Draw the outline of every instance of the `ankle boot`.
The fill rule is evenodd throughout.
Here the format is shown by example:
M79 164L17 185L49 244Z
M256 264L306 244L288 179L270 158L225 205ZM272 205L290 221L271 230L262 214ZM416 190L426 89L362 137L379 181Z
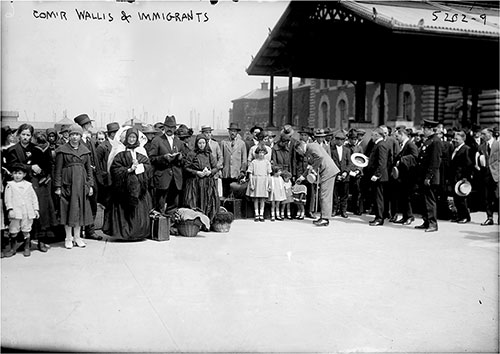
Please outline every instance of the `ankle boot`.
M23 254L25 257L29 257L31 253L30 254L31 248L31 241L29 235L24 241L24 250Z
M6 247L6 251L4 251L3 256L7 258L12 256L15 255L19 246L19 244L17 240L17 234L13 235L12 234ZM9 249L8 253L7 251L7 246Z

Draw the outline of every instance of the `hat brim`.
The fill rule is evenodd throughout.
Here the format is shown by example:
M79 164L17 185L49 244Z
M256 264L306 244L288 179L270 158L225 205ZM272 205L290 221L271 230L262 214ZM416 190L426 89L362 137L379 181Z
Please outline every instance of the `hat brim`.
M397 167L395 165L391 170L391 175L393 179L398 179L399 175L399 171Z
M355 153L351 155L351 162L356 166L362 168L367 166L369 160L367 156L361 153Z
M328 135L326 134L314 134L314 137L325 137Z
M461 180L456 183L454 187L455 193L459 196L464 197L469 195L472 189L470 182ZM467 186L466 191L463 191L462 188L463 185Z
M241 129L239 128L227 128L227 130L232 131L241 131Z

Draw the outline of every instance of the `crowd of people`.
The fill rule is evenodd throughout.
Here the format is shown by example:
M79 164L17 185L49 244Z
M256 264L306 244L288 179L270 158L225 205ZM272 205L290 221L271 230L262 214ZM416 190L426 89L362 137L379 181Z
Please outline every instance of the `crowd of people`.
M494 225L493 214L498 206L499 164L499 144L497 130L467 126L447 129L437 122L424 119L420 132L403 126L393 128L383 125L375 128L368 134L362 129L337 130L306 127L297 129L287 124L274 132L255 125L245 135L236 123L229 124L227 137L221 141L214 140L211 126L203 126L198 134L184 124L178 125L174 116L167 116L164 122L138 127L122 126L116 122L107 123L106 131L94 132L90 116L83 114L74 118L74 124L62 127L58 133L55 129L36 132L31 124L23 124L15 130L2 126L2 257L11 257L23 246L25 256L30 256L32 241L41 252L47 252L54 230L62 230L65 248L86 247L84 239L103 239L96 233L94 225L99 203L104 210L103 233L111 237L127 240L144 240L150 233L150 212L154 210L168 215L181 207L199 210L213 221L222 201L234 196L235 189L244 190L244 197L253 201L254 221L265 222L265 210L269 209L268 219L272 222L295 218L300 220L321 213L312 223L317 226L328 226L332 217L349 218L348 211L356 215L367 213L375 215L369 226L382 226L386 221L409 226L415 221L414 206L419 206L424 223L414 227L430 232L438 231L437 205L442 196L454 203L452 220L461 223L471 222L468 198L472 183L484 198L487 219L480 225Z

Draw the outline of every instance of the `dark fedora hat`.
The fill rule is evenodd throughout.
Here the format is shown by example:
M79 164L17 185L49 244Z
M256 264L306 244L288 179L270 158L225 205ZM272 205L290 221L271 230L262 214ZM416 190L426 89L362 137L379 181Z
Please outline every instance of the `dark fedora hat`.
M430 120L424 119L423 122L423 127L432 128L434 128L438 126L439 122L437 121Z
M176 121L175 116L169 116L167 115L164 122L164 126L169 127L176 127L177 125Z
M241 129L240 129L238 124L236 123L230 123L230 126L226 129L230 130L241 131Z
M74 122L82 126L88 123L91 123L92 121L88 115L86 114L81 114L74 118Z
M120 127L119 123L115 122L113 122L106 125L107 131L108 134L114 132L118 131L120 128Z
M321 129L317 129L314 134L315 137L323 137L327 136L326 131L325 133L325 129L319 128Z
M315 135L314 134L313 129L312 127L308 127L305 126L301 127L302 128L298 130L299 135L300 134L307 134L311 136Z
M251 127L249 131L251 132L249 133L253 133L256 129L260 129L258 130L263 131L263 128L259 126L255 125L256 126Z

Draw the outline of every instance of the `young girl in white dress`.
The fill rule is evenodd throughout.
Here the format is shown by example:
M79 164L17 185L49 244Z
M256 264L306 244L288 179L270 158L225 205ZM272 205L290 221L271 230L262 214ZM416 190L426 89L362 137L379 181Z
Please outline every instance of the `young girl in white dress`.
M283 179L284 183L284 187L286 199L285 200L281 202L280 215L280 219L284 219L285 215L288 219L292 219L291 208L291 203L293 202L292 191L291 174L289 171L285 170L281 175Z
M284 182L281 176L282 170L280 166L273 166L272 170L272 174L270 178L271 185L270 189L269 200L271 203L271 221L279 220L283 220L284 218L280 216L279 212L280 210L280 202L286 200L285 190L284 186Z
M249 173L249 180L246 195L252 198L254 202L255 217L254 221L259 221L264 222L264 214L265 200L269 197L270 187L270 182L271 164L269 160L265 159L267 152L266 148L262 146L258 146L255 151L256 158L249 163L247 172Z

